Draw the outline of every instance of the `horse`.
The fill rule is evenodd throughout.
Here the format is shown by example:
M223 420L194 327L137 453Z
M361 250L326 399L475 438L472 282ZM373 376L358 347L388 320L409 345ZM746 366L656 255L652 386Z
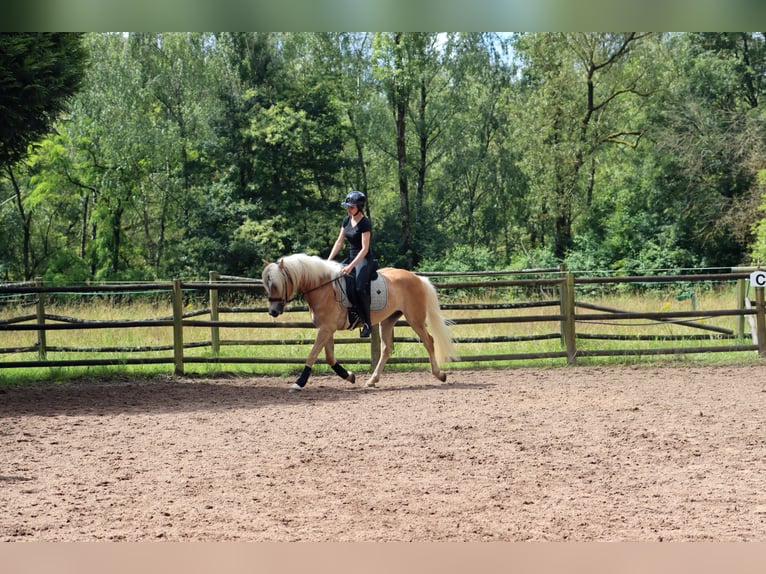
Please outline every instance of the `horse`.
M268 296L270 316L277 317L284 312L286 304L301 294L309 308L312 322L318 330L316 338L307 358L302 372L290 389L294 392L303 389L308 381L313 366L323 348L326 362L339 377L352 383L356 380L355 374L348 371L336 361L334 353L334 335L336 331L354 327L349 323L348 310L341 302L341 295L342 264L302 253L281 257L277 262L264 261L262 280ZM432 375L442 382L446 381L446 374L439 365L455 358L454 346L447 320L443 317L435 288L429 280L404 269L388 267L376 271L386 283L387 297L384 307L379 310L371 309L371 326L379 325L381 344L380 358L366 383L366 387L375 387L392 352L394 325L402 315L420 339L428 353Z

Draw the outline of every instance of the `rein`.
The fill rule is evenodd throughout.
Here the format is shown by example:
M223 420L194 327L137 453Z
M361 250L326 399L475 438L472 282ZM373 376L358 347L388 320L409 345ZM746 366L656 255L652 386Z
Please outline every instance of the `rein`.
M342 278L344 276L341 274L305 291L301 293L296 288L296 294L292 298L288 299L285 297L269 297L268 300L270 303L277 302L281 302L285 305L295 300L300 296L314 291L322 287L335 282ZM285 288L287 288L287 281L289 278L286 271L282 270L282 273L285 278Z

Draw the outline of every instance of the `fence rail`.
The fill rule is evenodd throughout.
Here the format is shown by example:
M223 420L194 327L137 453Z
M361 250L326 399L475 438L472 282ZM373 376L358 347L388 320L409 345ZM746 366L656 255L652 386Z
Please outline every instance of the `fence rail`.
M730 273L611 277L580 277L553 269L534 270L484 273L430 273L434 286L450 300L449 293L496 293L493 302L442 303L442 309L453 325L458 349L472 347L455 361L468 363L549 360L561 359L573 365L578 358L731 352L754 352L766 357L766 325L763 287L754 287L756 300L750 301L746 269ZM303 364L304 357L248 355L234 356L222 353L222 347L303 346L313 344L313 336L264 337L275 329L313 330L310 320L261 321L221 319L221 315L266 314L266 306L228 306L219 304L222 292L264 296L260 281L211 273L209 282L160 282L145 284L96 285L56 287L42 284L0 285L0 298L33 297L37 312L5 317L0 306L0 369L33 367L64 367L173 364L175 374L183 374L187 364ZM731 308L648 312L614 308L576 299L577 287L664 283L687 286L702 282L737 283L736 299ZM66 296L115 296L147 292L169 299L171 315L144 319L99 320L78 318L45 312L50 299ZM48 334L64 331L85 331L95 329L120 329L126 332L138 328L158 329L170 337L170 343L98 346L49 345ZM592 325L614 326L637 320L673 328L683 327L697 333L647 335L587 332ZM513 289L547 293L548 300L504 301L496 294ZM380 350L375 330L367 356L343 357L343 362L362 364L375 363ZM252 339L222 339L223 329L247 329L257 336ZM534 341L547 346L534 352L509 352L514 344ZM389 363L426 363L425 353L415 356L399 356L396 352ZM696 346L667 345L651 348L634 345L638 342L661 342L696 341ZM400 334L409 325L400 319L395 343L418 343L419 338ZM103 358L50 358L48 354L120 354ZM736 328L704 324L702 320L736 317ZM482 335L461 336L459 331L462 325L482 327ZM620 348L593 348L594 343L603 341L634 343ZM336 344L363 344L357 338L338 333ZM38 335L33 343L14 342L14 338L31 331ZM208 330L210 339L194 340L188 333ZM527 332L488 332L513 325ZM306 313L306 306L297 304L287 309L288 313ZM8 356L37 354L36 359L12 360ZM190 309L187 300L206 303L204 308ZM541 324L554 326L550 332L532 332ZM479 276L482 280L461 280L467 276ZM206 354L192 354L191 349L203 349ZM131 356L141 353L161 356ZM525 276L517 279L504 278L516 275ZM746 318L751 332L745 330ZM730 340L735 343L712 344Z

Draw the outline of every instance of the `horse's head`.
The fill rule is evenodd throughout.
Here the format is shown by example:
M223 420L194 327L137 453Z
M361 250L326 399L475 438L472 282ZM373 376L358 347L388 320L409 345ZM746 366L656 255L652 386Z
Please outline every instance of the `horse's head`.
M276 317L283 313L290 294L290 280L284 265L284 261L280 259L277 263L270 263L264 260L265 267L262 273L262 279L264 287L267 293L269 303L268 310L270 316Z

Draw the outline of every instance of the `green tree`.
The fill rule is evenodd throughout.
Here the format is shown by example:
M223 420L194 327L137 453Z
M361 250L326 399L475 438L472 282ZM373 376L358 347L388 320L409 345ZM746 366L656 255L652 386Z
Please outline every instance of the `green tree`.
M88 36L94 54L87 89L76 100L71 120L62 128L75 159L68 177L84 195L83 218L89 222L83 226L84 255L95 277L105 279L150 278L189 272L187 250L194 250L190 213L203 213L204 194L198 191L208 183L210 174L205 157L213 136L211 116L218 111L216 94L210 88L215 82L209 56L211 35L199 34L93 34Z
M763 163L765 137L762 107L763 85L759 79L766 65L763 34L718 33L713 34L687 34L669 38L668 47L674 55L675 69L674 78L658 109L652 114L653 139L661 168L657 185L664 190L665 208L676 214L675 232L681 245L696 255L696 264L706 266L735 266L744 259L752 241L751 225L760 219L757 209L759 191L756 176Z
M636 122L641 118L621 111L621 106L629 105L635 110L638 106L636 99L645 98L655 91L653 76L647 74L651 60L648 35L636 33L614 34L609 33L541 34L518 35L514 46L522 65L524 97L521 108L518 137L525 140L531 148L523 159L523 168L539 202L535 209L539 228L534 231L535 241L551 245L555 256L562 261L573 245L575 221L588 207L592 201L596 177L598 153L608 145L618 145L628 148L636 146L646 127Z
M391 115L393 119L395 150L393 154L396 164L397 184L399 200L399 210L398 215L401 233L400 251L403 257L404 266L411 268L417 263L419 256L414 250L412 216L410 190L411 165L407 150L407 119L410 108L410 99L416 84L416 76L414 64L418 43L418 34L408 34L401 32L377 34L373 46L373 72L387 98Z
M436 123L439 143L433 150L434 164L430 186L435 189L428 209L432 220L439 221L442 232L441 244L432 244L429 257L440 257L439 251L449 250L453 237L459 237L468 249L486 248L495 256L497 266L507 263L518 240L518 223L525 220L523 195L527 187L517 166L521 148L512 136L516 120L512 87L515 74L513 64L508 58L505 42L494 34L461 34L447 37L450 58L445 62L449 75L446 79L447 91L435 102L440 112Z
M373 72L381 92L385 94L388 106L389 128L378 131L379 147L388 151L388 161L393 161L398 197L398 209L389 214L387 227L395 228L396 248L401 254L397 262L406 267L416 267L424 256L430 256L429 250L439 244L439 226L432 215L431 204L436 200L441 166L453 146L462 146L460 130L452 130L465 104L464 90L470 95L475 87L464 73L471 51L467 46L477 46L481 43L470 35L423 33L377 34L373 49Z
M342 189L332 189L332 195L323 198L337 206L344 194L353 189L360 190L367 196L367 215L374 220L377 189L382 187L373 167L378 162L374 133L377 129L375 112L383 105L369 64L371 56L373 33L318 33L290 35L300 56L295 58L305 81L314 84L322 84L339 110L339 120L343 123L346 136L345 162L340 176ZM328 236L328 249L337 234L335 222Z
M263 222L267 230L272 225L258 215L259 203L249 200L255 179L251 152L253 141L250 131L250 109L257 102L267 98L272 85L276 83L282 67L276 48L276 36L270 33L220 33L208 38L209 52L206 58L211 78L204 90L213 101L207 100L210 135L200 146L199 165L200 181L185 200L181 222L185 232L178 246L177 266L187 274L199 273L200 269L213 269L234 274L253 272L260 263L260 257L272 257L276 249L263 249L267 245L273 245L269 237L259 234L251 236L260 227L247 222Z
M92 61L87 80L88 89L83 91L73 104L73 114L67 129L78 169L72 175L82 188L94 190L88 212L90 231L86 252L88 263L97 279L119 279L142 278L148 275L146 262L128 230L132 230L139 206L141 188L145 185L154 165L154 139L158 134L147 115L146 87L142 80L141 71L130 48L136 38L120 34L92 34L87 37L92 55Z
M19 175L14 172L14 166L28 154L30 145L47 133L80 87L86 62L86 52L81 43L81 35L65 33L27 33L23 34L0 34L0 118L0 167L7 179L17 213L21 240L20 254L21 260L20 270L16 275L29 280L35 272L34 254L32 253L33 211L27 204ZM15 266L12 260L2 265L7 271ZM9 237L8 244L14 241Z
M235 68L239 73L230 75L233 97L224 96L226 124L220 124L222 147L215 153L230 164L232 157L236 158L228 179L234 199L243 206L238 224L237 261L243 272L254 273L260 268L262 258L271 259L292 251L318 252L327 248L328 236L316 229L329 230L330 213L336 230L336 203L328 204L328 198L337 199L344 172L349 164L344 151L349 135L343 121L343 108L338 101L330 82L312 69L310 57L306 55L304 39L287 34L278 36L227 35L218 39L230 62L251 62ZM266 60L268 65L257 65Z
M27 154L29 145L48 132L73 95L77 93L82 81L86 59L86 52L81 43L81 34L63 33L2 33L0 37L0 121L0 165L7 169Z
M82 89L68 100L68 113L49 125L55 130L15 148L26 161L5 165L0 185L0 239L5 247L0 272L5 279L39 275L60 281L206 275L209 268L232 274L258 274L263 257L271 259L291 251L326 253L339 227L339 200L352 188L368 194L377 257L387 265L461 269L491 265L548 266L563 259L572 267L641 271L651 267L731 265L766 252L763 221L764 121L763 111L764 37L762 33L658 34L518 34L511 41L490 33L172 33L98 34L82 37L91 57ZM1 38L15 45L16 35Z

